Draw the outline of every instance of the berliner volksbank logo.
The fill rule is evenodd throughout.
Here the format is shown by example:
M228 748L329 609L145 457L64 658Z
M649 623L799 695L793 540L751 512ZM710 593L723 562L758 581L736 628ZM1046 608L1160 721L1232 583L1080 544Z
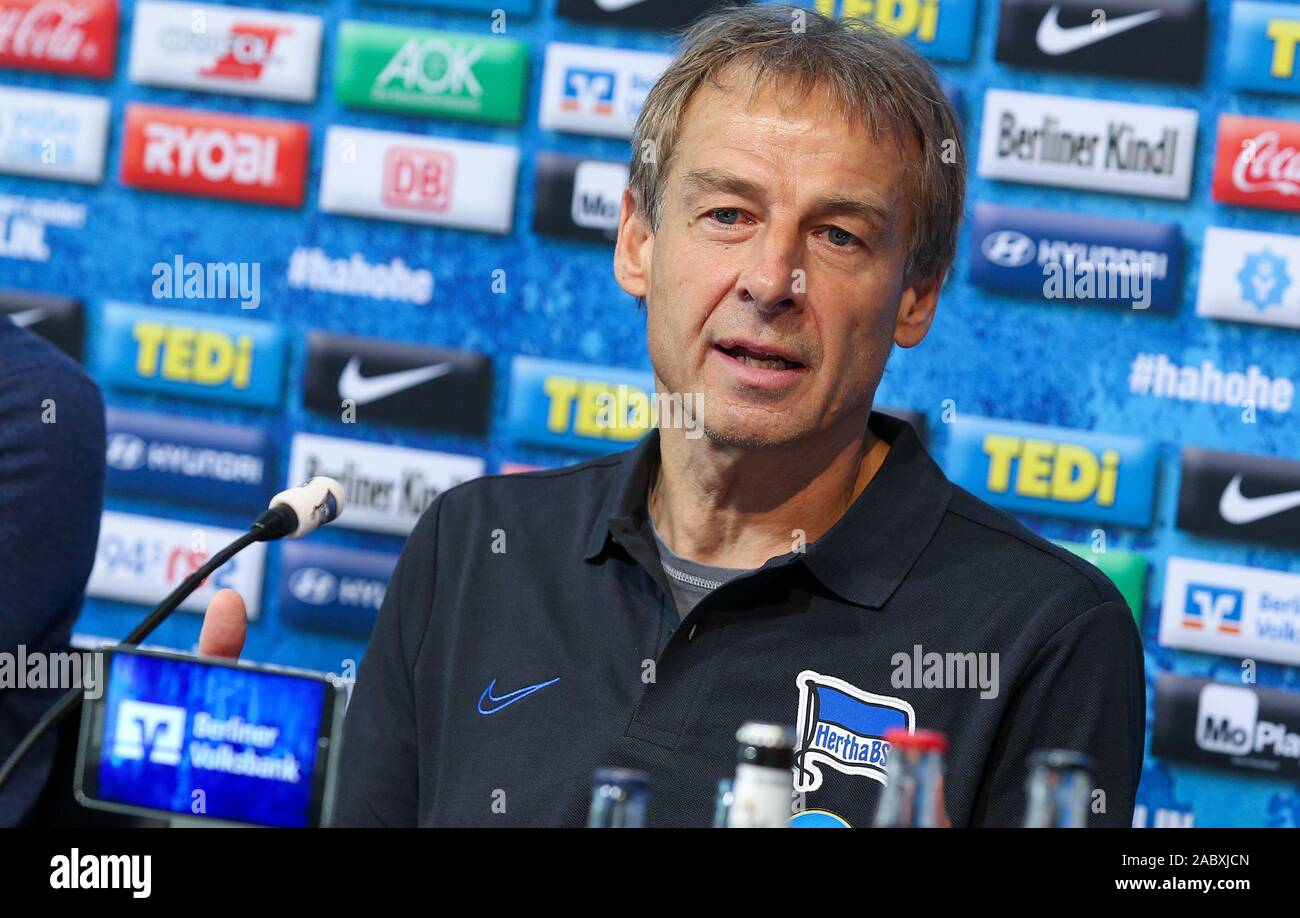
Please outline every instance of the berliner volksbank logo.
M848 775L865 776L884 784L889 745L883 738L887 730L898 727L913 732L915 719L913 708L903 699L872 694L836 678L806 670L797 675L796 682L800 694L797 726L798 746L795 757L794 774L795 792L810 792L822 787L823 774L819 766L826 766Z

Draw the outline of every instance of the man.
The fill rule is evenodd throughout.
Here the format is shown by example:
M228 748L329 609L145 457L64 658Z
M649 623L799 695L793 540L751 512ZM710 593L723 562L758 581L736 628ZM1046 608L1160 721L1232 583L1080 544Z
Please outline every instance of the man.
M98 534L105 464L104 410L99 390L78 366L51 344L0 314L0 639L0 652L17 656L20 645L28 656L68 651L72 624L80 610L85 585L93 564ZM0 790L0 826L11 826L29 821L55 764L59 733L50 730ZM63 693L63 688L0 689L0 763L7 759L26 734ZM70 804L70 789L60 789Z
M1094 756L1093 824L1128 825L1141 766L1144 728L1143 662L1138 632L1118 591L1097 571L947 482L908 426L870 410L892 344L914 347L929 331L963 211L965 160L957 124L928 64L884 32L765 6L721 13L702 21L650 94L637 125L630 189L624 194L613 269L622 288L643 302L657 393L695 398L703 433L664 420L633 450L555 471L478 479L440 495L407 541L360 670L345 729L338 821L382 825L579 825L586 815L591 770L608 764L651 773L650 824L707 825L715 782L734 771L735 729L745 720L776 721L800 728L792 806L850 826L868 826L883 787L884 725L942 730L950 741L945 803L954 825L1016 825L1022 818L1028 754L1037 748L1069 748ZM238 649L243 609L226 594L209 610L210 648ZM970 667L970 681L913 676L913 659L937 652Z

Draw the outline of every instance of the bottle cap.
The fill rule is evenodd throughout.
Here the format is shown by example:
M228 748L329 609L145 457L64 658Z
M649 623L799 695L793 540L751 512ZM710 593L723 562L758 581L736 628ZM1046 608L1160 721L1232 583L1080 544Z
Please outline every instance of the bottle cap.
M892 728L886 731L884 738L890 745L891 749L910 749L920 751L929 751L946 752L948 748L948 743L945 735L940 731L924 729L920 729L910 732L904 728Z

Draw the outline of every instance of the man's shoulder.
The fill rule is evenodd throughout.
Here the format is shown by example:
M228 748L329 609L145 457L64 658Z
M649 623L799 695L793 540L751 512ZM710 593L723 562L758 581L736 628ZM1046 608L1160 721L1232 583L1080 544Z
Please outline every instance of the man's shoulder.
M45 339L29 330L16 325L0 314L0 377L3 381L0 392L10 394L46 389L53 383L61 383L69 393L87 396L97 402L99 397L97 388L81 366Z
M966 553L969 559L963 574L972 587L987 596L996 596L1010 590L1032 601L1034 607L1058 619L1060 625L1101 605L1117 603L1126 610L1127 606L1118 589L1096 565L1035 533L1008 513L992 506L959 486L952 484L952 496L939 535L941 552Z

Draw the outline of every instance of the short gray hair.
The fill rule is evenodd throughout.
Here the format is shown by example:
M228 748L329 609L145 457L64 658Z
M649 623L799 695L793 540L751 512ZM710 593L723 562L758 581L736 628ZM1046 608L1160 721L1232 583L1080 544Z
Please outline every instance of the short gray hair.
M866 127L874 139L891 138L902 153L911 137L920 149L907 170L913 223L904 276L935 277L947 271L954 258L965 198L966 158L959 122L930 65L901 39L870 22L859 20L838 21L809 10L780 6L729 8L701 19L683 34L682 49L653 86L636 122L629 182L639 211L655 231L662 211L661 182L669 172L687 104L706 79L721 88L720 74L734 63L751 77L751 99L767 78L778 77L791 81L802 99L815 88L824 87L836 107L853 121Z

